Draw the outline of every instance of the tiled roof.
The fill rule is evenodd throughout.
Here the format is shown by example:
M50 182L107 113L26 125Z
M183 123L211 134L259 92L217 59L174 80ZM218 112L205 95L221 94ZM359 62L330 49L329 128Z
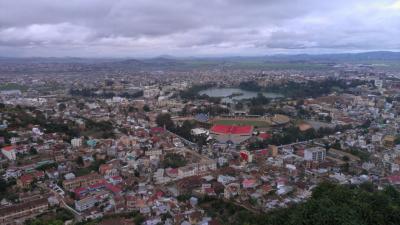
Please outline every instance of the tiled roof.
M7 151L11 151L15 149L15 146L6 146L2 148L2 150Z

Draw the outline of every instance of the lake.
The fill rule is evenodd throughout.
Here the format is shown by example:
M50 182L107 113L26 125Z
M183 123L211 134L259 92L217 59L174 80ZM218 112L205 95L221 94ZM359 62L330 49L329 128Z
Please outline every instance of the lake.
M209 96L210 97L218 97L222 98L222 102L233 103L233 102L245 99L249 99L255 97L256 97L259 92L256 92L244 90L237 88L208 88L210 89L203 90L199 92L199 96L204 94ZM278 98L283 97L283 95L275 93L267 92L261 92L265 97L273 99L274 98Z

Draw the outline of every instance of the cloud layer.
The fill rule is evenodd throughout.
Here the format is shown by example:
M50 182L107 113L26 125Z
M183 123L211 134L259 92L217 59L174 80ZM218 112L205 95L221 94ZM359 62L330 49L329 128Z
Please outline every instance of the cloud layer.
M65 1L43 0L1 0L0 5L0 56L152 56L166 54L181 56L212 55L260 55L278 53L312 53L350 51L385 50L400 50L400 0L339 0L331 1L309 0L185 0L71 0Z

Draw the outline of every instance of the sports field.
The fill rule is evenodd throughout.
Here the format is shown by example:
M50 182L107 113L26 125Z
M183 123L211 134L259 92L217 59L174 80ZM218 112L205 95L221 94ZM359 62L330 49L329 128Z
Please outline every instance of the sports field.
M216 119L212 121L212 124L225 125L248 125L258 127L269 127L270 125L270 123L269 122L265 120L249 119Z

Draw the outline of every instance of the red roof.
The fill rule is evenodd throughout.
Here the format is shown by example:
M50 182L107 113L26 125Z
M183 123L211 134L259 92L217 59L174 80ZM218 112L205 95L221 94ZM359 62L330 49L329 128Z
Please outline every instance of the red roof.
M122 191L121 188L118 187L111 184L106 184L106 188L110 191L111 191L115 194L118 194Z
M227 125L214 125L211 129L211 131L215 133L230 134L248 134L252 132L253 128L252 126L245 126Z
M21 176L20 179L23 183L31 183L33 180L33 176L30 174L25 174Z
M11 151L15 149L15 146L6 146L2 148L2 150L7 151Z
M163 127L154 127L150 129L150 132L153 133L161 133L165 131Z
M248 187L249 186L253 186L256 182L256 180L254 179L244 179L242 183L244 185L242 186Z
M267 139L271 138L271 135L267 133L261 133L257 136L262 139Z
M400 175L391 175L393 176L388 176L387 179L388 179L390 183L395 184L399 184L400 182Z
M166 169L167 171L166 172L170 174L178 174L178 169L176 168L168 168Z
M259 149L261 150L257 150L256 153L258 155L266 155L270 152L269 151L268 149Z
M156 194L159 199L161 197L164 196L164 192L160 191L159 190Z

